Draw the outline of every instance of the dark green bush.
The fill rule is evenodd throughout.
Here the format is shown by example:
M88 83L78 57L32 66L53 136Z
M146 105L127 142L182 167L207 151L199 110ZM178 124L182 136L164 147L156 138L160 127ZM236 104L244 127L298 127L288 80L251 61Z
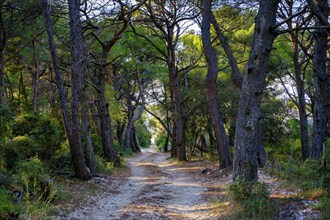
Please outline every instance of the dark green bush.
M34 140L34 141L38 146L36 149L38 155L40 159L45 160L49 159L54 154L56 150L60 148L61 144L64 139L63 129L53 120L49 116L42 114L26 114L19 117L16 122L13 126L12 135L15 136L27 136Z
M38 146L34 141L33 139L26 135L27 136L19 136L15 137L10 141L7 142L1 149L3 157L5 161L5 165L7 169L8 170L9 170L13 169L16 163L21 160L25 160L36 155L37 155L38 150L39 152Z
M11 126L14 121L13 118L14 120L12 113L8 107L4 105L0 105L0 141L3 142L10 138L10 131Z
M33 157L29 159L24 161L19 161L16 166L15 169L16 174L20 179L27 178L26 180L30 182L31 182L35 181L40 182L45 179L48 178L46 172L44 163L40 161L41 160L37 157Z
M48 164L49 164L49 168L51 172L52 173L56 175L63 174L72 174L73 172L73 166L70 152L69 147L67 143L66 143L62 145L60 149L57 150L51 158Z
M114 143L114 147L117 152L118 153L120 157L126 157L130 155L132 155L132 150L131 148L127 148L123 146L122 146L117 142L115 141Z
M321 211L321 214L318 219L322 220L326 220L330 219L330 199L329 195L325 196L320 199L318 206L317 204L317 209L318 207Z
M12 193L11 193L4 189L0 188L0 219L14 219L14 217L18 215L19 211L19 207L13 201L14 198Z
M276 212L276 206L270 201L269 196L268 186L264 183L255 182L253 183L248 183L240 181L236 181L235 183L230 186L230 191L233 201L240 211L236 213L237 217L243 219L269 219L275 216Z

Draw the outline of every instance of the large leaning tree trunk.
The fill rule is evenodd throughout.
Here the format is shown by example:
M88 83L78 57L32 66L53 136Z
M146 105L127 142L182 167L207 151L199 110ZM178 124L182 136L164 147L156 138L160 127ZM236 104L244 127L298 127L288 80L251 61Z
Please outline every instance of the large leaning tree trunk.
M4 24L2 13L2 7L5 0L0 0L0 105L4 105L5 95L5 83L4 60L4 52L6 41L6 33L5 29Z
M68 108L68 104L66 99L64 83L61 76L60 70L60 66L57 54L55 45L53 28L50 16L50 7L47 0L42 0L43 10L45 18L45 24L48 36L50 50L55 74L57 89L58 89L60 105L65 129L67 135L74 167L75 173L78 178L85 180L89 179L91 177L89 172L84 163L84 159L82 151L81 142L77 141L76 137L73 132L73 127L72 122L69 117Z
M261 100L266 84L265 79L268 66L268 61L272 48L273 42L276 36L272 29L276 21L276 14L279 0L261 0L255 23L255 30L252 47L249 59L243 79L239 103L238 115L237 116L235 138L234 167L234 180L241 180L245 182L252 182L258 180L257 165L257 145L259 136L258 135L258 126L260 126L261 110Z
M205 83L206 85L206 94L208 103L209 111L212 123L213 128L215 132L216 143L218 151L219 161L219 168L221 169L229 167L232 165L231 155L229 150L229 146L220 109L220 105L217 90L218 63L218 59L212 46L210 30L211 8L211 0L203 0L202 25L202 32L203 50L207 61L208 69Z

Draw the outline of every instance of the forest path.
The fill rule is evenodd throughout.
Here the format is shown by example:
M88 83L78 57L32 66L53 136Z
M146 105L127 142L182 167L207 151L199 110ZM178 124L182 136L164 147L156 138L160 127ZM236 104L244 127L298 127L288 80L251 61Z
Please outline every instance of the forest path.
M219 219L219 203L215 202L210 203L210 198L219 197L226 184L230 182L230 178L225 174L223 180L219 179L215 181L202 178L207 175L201 173L205 168L205 162L198 161L183 163L176 163L169 159L169 154L154 152L150 149L148 149L134 157L128 159L127 163L130 170L129 175L110 182L108 193L99 195L95 198L90 199L88 203L77 209L69 215L69 219L154 219Z

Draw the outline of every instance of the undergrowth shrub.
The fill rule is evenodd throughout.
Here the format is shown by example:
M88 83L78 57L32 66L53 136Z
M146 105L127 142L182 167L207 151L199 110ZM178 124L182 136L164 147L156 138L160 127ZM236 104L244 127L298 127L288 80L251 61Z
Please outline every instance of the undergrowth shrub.
M24 183L25 179L26 179L30 182L34 181L38 181L39 182L48 177L45 170L45 166L44 163L42 163L38 157L33 157L28 160L24 161L20 161L15 168L16 174Z
M17 136L15 137L11 140L4 144L0 151L2 151L1 155L2 154L4 158L4 162L7 170L12 170L17 162L25 160L36 155L38 151L38 147L34 140L28 136L26 135L24 136Z
M252 183L248 183L240 181L237 181L230 186L230 192L232 199L234 203L237 207L239 211L234 214L238 215L233 218L247 219L270 219L276 215L276 205L270 201L269 196L268 186L264 183L256 182Z
M114 168L113 163L109 162L108 162L103 158L97 155L95 155L96 169L96 171L97 173L110 174L113 168Z
M321 199L320 197L319 203L317 207L318 208L320 209L321 213L321 214L318 219L322 220L326 220L330 219L330 199L329 195L325 196L324 195Z
M13 219L18 216L18 215L20 211L18 205L13 202L14 198L13 194L10 192L4 189L0 188L0 219Z
M50 159L48 163L49 168L51 173L55 175L60 175L65 174L65 175L69 174L73 174L73 166L70 151L67 141L66 143L62 144L61 148L57 150L54 154Z
M101 157L104 157L104 152L102 142L102 137L98 135L94 134L92 134L91 137L93 146L94 154L95 155L97 155Z
M14 174L8 186L1 185L7 188L0 188L0 219L47 219L49 210L52 209L52 201L55 195L56 191L52 190L51 180L50 180L44 163L36 156L26 160L17 162L13 170Z
M126 146L122 146L116 141L114 141L114 147L121 159L123 157L129 157L127 156L132 155L132 149L130 148L124 147Z
M54 154L56 150L60 148L61 144L64 139L63 129L50 117L44 114L26 114L20 116L17 120L12 129L12 134L14 137L19 136L27 136L31 138L35 142L36 146L35 150L41 160L47 160Z

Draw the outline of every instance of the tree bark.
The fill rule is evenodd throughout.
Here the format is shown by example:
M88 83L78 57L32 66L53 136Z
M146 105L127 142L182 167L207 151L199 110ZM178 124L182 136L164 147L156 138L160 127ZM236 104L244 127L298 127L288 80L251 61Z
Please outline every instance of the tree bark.
M326 68L327 61L328 35L328 31L324 29L317 29L314 36L315 37L313 62L315 102L314 103L314 113L313 117L314 121L313 126L313 145L311 155L313 158L318 159L322 152L323 144L325 140L325 135L330 133L330 97L329 82L327 76L327 66ZM319 15L325 18L328 18L328 5L327 0L320 0L315 2L316 6L319 10ZM316 26L320 26L324 24L324 22L316 16L315 21Z
M320 87L320 91L323 102L325 112L326 120L327 136L330 137L330 72L327 73L326 65L327 63L327 56L328 42L327 40L329 35L329 31L325 29L318 29L315 34L315 49L313 61L314 70L317 75ZM327 0L320 0L316 1L316 5L320 10L320 12L324 18L328 19L329 15L329 8ZM316 19L316 26L321 26L326 24L317 18Z
M210 32L211 8L211 0L203 0L202 25L202 33L203 49L207 62L208 66L208 70L205 82L206 88L206 94L208 103L209 111L212 123L213 128L215 132L216 142L218 152L219 160L219 165L220 169L226 168L232 166L231 154L230 154L228 141L227 139L223 121L221 114L219 100L217 92L217 87L218 65L218 61L212 45Z
M265 78L268 65L268 61L271 51L273 42L276 37L271 28L275 25L276 19L276 14L279 0L261 0L255 23L255 30L251 52L245 73L243 79L240 97L239 106L236 124L235 141L234 166L234 180L241 180L245 182L250 182L258 180L257 165L257 150L258 128L261 115L261 109L260 105L263 92L266 86Z
M112 135L111 122L109 111L109 106L107 102L105 93L106 93L105 81L106 73L106 62L108 55L108 51L104 51L103 53L102 60L100 66L100 72L98 78L98 103L97 108L98 106L99 117L100 121L102 142L104 154L107 160L114 163L115 167L120 165L120 160L116 151L114 148Z
M41 74L41 65L39 60L38 59L36 45L36 40L32 40L34 41L32 42L35 56L34 57L34 69L35 67L33 82L33 111L36 112L38 111L38 94L39 82L39 78Z
M297 36L292 33L290 33L290 35L292 43L294 55L293 60L295 76L298 98L298 105L300 124L300 135L302 152L302 156L304 160L308 158L309 152L309 141L308 126L306 108L305 92L304 83L302 77L302 67L299 61L299 46L297 42ZM289 26L293 26L291 25L289 24Z
M123 123L118 120L116 122L116 132L118 143L121 145L119 146L124 146L124 142L123 137L125 128L125 124L127 123L123 122Z
M86 162L86 164L90 171L90 175L94 175L96 171L96 164L94 156L94 152L93 148L92 141L90 133L90 118L88 108L88 107L85 102L84 105L84 107L81 114L82 116L82 125L85 138Z
M315 96L314 94L313 113L313 125L312 142L311 157L316 159L320 158L322 152L323 144L325 140L325 113L324 111L322 98L320 96L320 88L318 84L318 81L316 76L314 76L314 90ZM306 157L308 158L309 154L306 154L310 152L306 152L303 156L303 158Z
M69 10L69 15L70 37L71 66L71 80L72 86L71 90L72 94L71 110L72 130L72 135L73 137L71 151L74 162L74 167L78 178L85 179L91 178L90 174L87 168L84 163L84 158L82 148L81 132L80 115L81 101L83 95L84 77L84 73L85 69L84 64L84 45L80 18L79 9L80 4L80 0L68 0Z
M187 161L186 155L185 140L185 123L183 107L182 96L180 86L180 80L178 74L176 70L175 59L175 48L169 46L168 51L167 62L170 78L170 85L171 91L172 97L171 95L173 105L172 118L173 129L172 136L172 143L173 151L173 156L175 156L181 161ZM168 43L172 45L172 39Z
M76 141L76 137L73 132L72 126L72 122L69 117L67 100L66 100L64 83L62 79L60 71L60 67L55 45L54 38L53 28L52 23L50 17L50 7L47 0L42 0L43 11L45 19L45 24L47 31L50 50L56 79L56 83L58 90L61 109L63 120L64 125L70 147L70 150L76 176L81 179L85 180L90 179L90 175L84 163L84 157L83 157L81 145Z
M128 103L127 102L128 110L128 116L127 114L128 121L125 134L125 146L126 148L130 148L135 152L140 152L140 148L136 141L135 129L134 124L140 117L145 107L145 100L142 86L140 84L140 93L138 98L137 99L136 103L137 105L139 101L141 98L142 102L141 105L137 112L135 113L136 106L132 106L131 100L130 99L131 95L128 95L127 99Z
M2 9L4 1L1 1L0 4L0 105L4 105L5 103L5 81L4 62L4 51L6 43L6 33L3 18L2 13Z

